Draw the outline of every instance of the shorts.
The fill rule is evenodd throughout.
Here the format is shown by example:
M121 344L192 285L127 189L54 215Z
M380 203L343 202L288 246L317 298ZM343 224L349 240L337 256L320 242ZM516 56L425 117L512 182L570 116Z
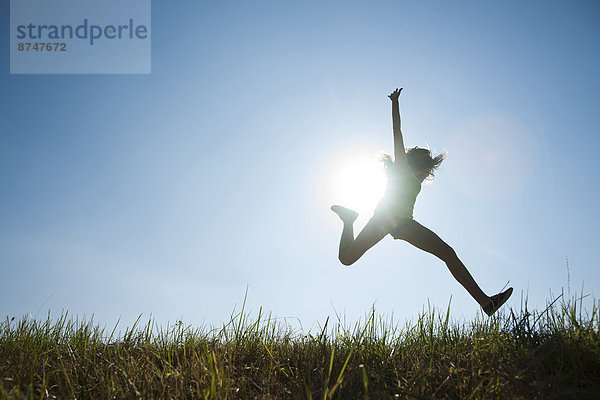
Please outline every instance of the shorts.
M372 218L372 219L376 221L385 226L391 236L395 239L403 239L402 235L404 232L407 226L411 224L414 220L411 218L406 218L395 216L389 213L382 210L377 210Z

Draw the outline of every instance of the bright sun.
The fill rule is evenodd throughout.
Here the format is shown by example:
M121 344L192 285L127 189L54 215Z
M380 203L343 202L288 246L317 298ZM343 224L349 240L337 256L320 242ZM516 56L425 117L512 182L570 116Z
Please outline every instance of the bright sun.
M365 151L349 151L334 158L328 172L327 187L327 196L331 204L339 204L357 211L362 215L370 215L385 192L386 178L383 166L379 160L378 155Z

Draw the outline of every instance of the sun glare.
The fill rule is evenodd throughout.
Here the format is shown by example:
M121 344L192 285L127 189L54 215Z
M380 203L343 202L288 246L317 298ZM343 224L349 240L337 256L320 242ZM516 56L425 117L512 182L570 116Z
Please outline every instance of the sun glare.
M370 152L349 152L333 160L333 164L330 169L327 186L328 190L328 200L333 204L339 204L357 211L362 215L370 215L372 213L385 190L386 178L383 166L379 160L378 155Z

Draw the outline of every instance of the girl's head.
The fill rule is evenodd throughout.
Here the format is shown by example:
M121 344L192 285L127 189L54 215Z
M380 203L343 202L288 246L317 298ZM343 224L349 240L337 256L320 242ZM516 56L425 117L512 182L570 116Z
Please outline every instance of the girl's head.
M446 156L445 152L433 157L432 157L430 149L417 147L415 147L406 149L406 153L409 165L415 176L421 180L432 180L434 176L434 170L437 169ZM388 172L393 167L394 163L390 155L384 154L382 160Z
M433 157L432 157L430 149L417 147L406 149L406 152L409 165L416 176L423 181L425 179L432 180L434 176L434 170L438 168L446 156L445 152Z

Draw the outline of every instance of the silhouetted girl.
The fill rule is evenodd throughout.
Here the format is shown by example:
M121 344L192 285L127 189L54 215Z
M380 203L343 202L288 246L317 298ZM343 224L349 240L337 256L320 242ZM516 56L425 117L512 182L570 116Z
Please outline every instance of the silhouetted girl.
M344 224L339 247L339 258L342 264L349 266L355 262L369 249L389 234L395 239L402 239L418 248L434 255L444 261L454 277L471 295L490 317L512 295L512 288L491 297L487 296L480 288L452 248L442 240L433 232L420 224L413 219L413 210L416 199L421 189L421 184L424 180L433 178L433 172L445 158L445 153L432 158L430 150L417 147L405 149L400 125L399 96L403 89L396 89L389 97L392 102L392 110L394 145L394 160L389 155L383 159L388 176L387 188L372 217L355 239L352 226L358 215L356 211L337 205L330 207L342 220Z

